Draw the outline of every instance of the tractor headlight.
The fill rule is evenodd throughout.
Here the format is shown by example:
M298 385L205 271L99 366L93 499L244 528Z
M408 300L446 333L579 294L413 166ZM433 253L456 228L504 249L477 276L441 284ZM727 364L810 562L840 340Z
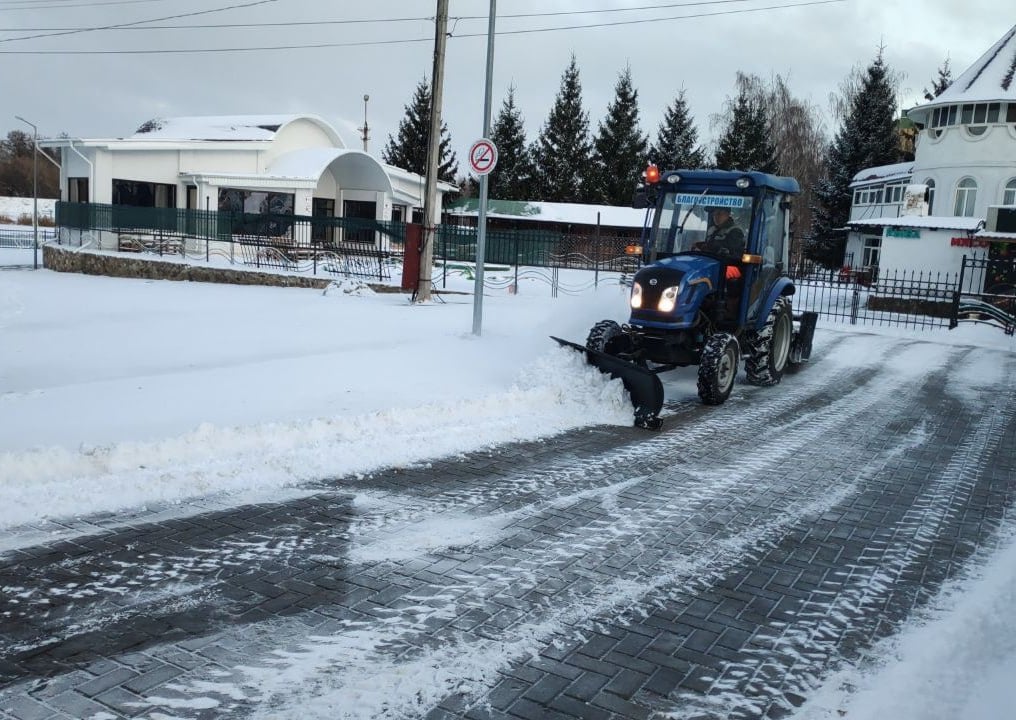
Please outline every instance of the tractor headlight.
M668 313L674 310L678 293L678 286L672 286L665 289L662 293L656 309L661 312Z
M642 307L642 286L637 282L633 282L630 300L630 306L634 309L638 309Z

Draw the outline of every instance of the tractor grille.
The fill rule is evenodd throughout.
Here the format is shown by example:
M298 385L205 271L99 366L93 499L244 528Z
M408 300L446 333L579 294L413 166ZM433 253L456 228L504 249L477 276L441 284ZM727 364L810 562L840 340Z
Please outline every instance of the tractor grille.
M663 290L668 287L678 285L685 274L683 271L671 268L659 267L647 267L640 271L634 278L642 287L643 299L643 309L655 308L659 301Z

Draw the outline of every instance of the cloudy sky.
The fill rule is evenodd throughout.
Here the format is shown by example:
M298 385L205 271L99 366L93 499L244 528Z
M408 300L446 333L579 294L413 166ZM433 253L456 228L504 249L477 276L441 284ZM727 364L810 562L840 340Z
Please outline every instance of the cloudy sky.
M379 154L389 135L395 132L416 84L431 71L436 0L389 0L373 3L348 0L0 0L0 134L29 127L14 118L18 114L39 126L39 136L122 137L152 117L311 111L334 123L349 147L360 147L366 95L371 152ZM709 121L733 92L736 71L785 77L795 94L826 110L829 97L856 64L868 64L882 44L889 64L904 75L900 101L905 108L915 105L947 56L957 76L1016 23L1016 11L1005 12L996 0L701 0L499 0L492 103L495 115L509 86L514 84L530 140L535 138L556 95L571 53L577 57L586 108L594 129L613 96L617 74L629 64L639 93L643 128L654 135L666 107L683 87L704 141L714 136ZM450 26L445 75L445 116L462 169L467 146L481 134L489 0L450 0Z

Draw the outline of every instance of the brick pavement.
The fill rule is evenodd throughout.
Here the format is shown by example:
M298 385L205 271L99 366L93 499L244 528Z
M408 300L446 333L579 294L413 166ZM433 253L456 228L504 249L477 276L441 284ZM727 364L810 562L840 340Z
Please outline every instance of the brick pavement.
M1013 390L994 387L945 392L970 349L955 348L950 365L917 377L842 366L827 378L816 364L776 389L748 389L720 409L677 402L662 434L603 427L354 479L321 482L308 497L283 503L214 510L177 518L141 515L70 539L26 547L0 557L0 718L243 717L616 718L680 717L692 719L782 717L803 701L816 681L837 662L851 659L894 630L988 543L1014 499ZM921 354L921 343L903 344L892 352Z

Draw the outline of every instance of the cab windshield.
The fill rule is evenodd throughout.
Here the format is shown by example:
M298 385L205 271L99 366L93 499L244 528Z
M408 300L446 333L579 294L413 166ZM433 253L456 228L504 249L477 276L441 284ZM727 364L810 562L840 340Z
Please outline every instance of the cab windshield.
M749 229L754 199L748 196L713 193L709 191L703 193L672 192L666 194L657 211L651 238L651 248L657 256L666 256L693 250L709 251L707 244L707 233L714 222L722 222L721 228L728 227L732 222L746 238ZM721 211L729 211L729 216Z

